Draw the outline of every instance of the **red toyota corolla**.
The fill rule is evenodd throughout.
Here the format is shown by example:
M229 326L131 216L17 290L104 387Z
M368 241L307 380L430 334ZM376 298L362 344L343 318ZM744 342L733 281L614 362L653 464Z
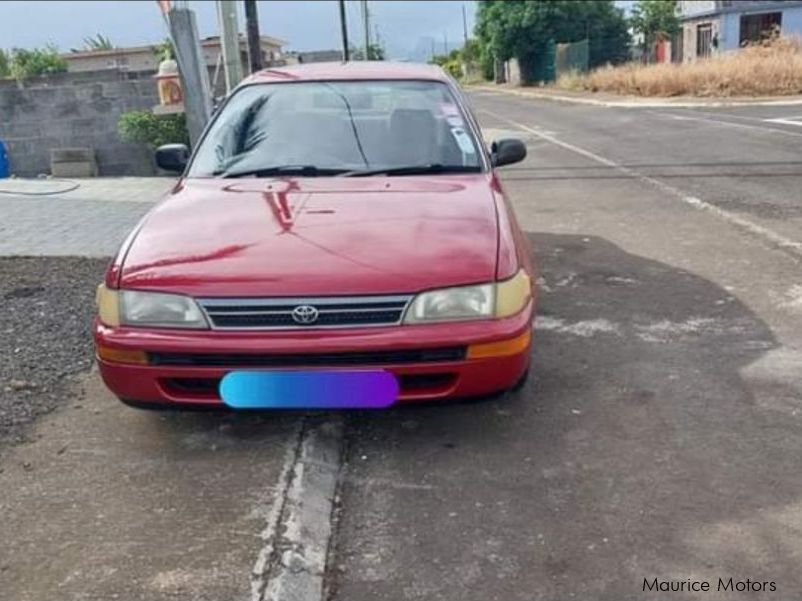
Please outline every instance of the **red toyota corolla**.
M510 388L524 380L529 364L534 307L533 272L528 246L493 169L525 158L526 150L521 141L503 138L486 150L477 124L456 84L440 68L423 65L359 62L342 64L318 64L263 70L244 81L217 112L190 158L184 145L167 145L156 152L160 167L184 172L178 183L125 240L98 290L99 314L94 326L97 357L104 382L124 402L141 407L221 404L220 379L234 370L386 370L398 378L398 401L482 395Z

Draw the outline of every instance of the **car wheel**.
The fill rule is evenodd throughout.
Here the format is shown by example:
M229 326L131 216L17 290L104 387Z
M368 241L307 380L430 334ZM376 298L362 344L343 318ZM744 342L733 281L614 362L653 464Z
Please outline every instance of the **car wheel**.
M511 392L517 392L521 390L525 385L529 377L530 372L530 368L528 366L526 370L523 374L519 379L510 389Z

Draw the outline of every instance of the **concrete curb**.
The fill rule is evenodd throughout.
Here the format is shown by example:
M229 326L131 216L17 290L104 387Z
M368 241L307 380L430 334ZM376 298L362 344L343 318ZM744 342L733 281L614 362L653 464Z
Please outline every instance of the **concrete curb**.
M252 601L321 601L325 592L324 582L328 551L332 535L332 517L343 452L343 420L337 416L320 422L310 417L302 428L286 478L286 487L275 527L270 529L275 542L266 541L267 557L254 568L252 595Z
M726 99L706 101L692 100L661 100L655 99L643 100L639 99L619 100L602 100L595 98L546 93L529 90L520 90L501 87L483 86L472 86L467 89L493 92L517 96L578 104L611 108L704 108L756 106L795 106L802 105L802 98L797 97L772 99Z

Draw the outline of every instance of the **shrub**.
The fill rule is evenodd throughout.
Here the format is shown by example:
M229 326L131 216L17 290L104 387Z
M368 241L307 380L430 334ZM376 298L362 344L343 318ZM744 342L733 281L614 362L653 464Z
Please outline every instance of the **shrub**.
M134 143L143 143L152 148L171 143L183 143L189 145L189 138L186 123L185 114L156 115L147 111L131 111L122 114L118 122L118 132L124 141Z
M463 74L461 62L457 59L451 59L446 61L441 65L443 69L447 71L452 78L458 79L462 78Z
M449 54L443 55L435 55L430 62L441 67L450 74L452 78L459 79L463 76L461 53L460 49L453 49Z
M572 69L560 75L557 82L557 86L565 90L580 91L586 88L587 82L586 83L587 76L581 72L575 69Z

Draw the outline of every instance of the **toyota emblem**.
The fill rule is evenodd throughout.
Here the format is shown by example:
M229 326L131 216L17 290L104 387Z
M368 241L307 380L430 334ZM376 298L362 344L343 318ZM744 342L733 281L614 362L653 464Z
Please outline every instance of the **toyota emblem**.
M319 315L318 309L310 305L299 305L292 310L292 319L297 323L303 325L308 325L316 322Z

